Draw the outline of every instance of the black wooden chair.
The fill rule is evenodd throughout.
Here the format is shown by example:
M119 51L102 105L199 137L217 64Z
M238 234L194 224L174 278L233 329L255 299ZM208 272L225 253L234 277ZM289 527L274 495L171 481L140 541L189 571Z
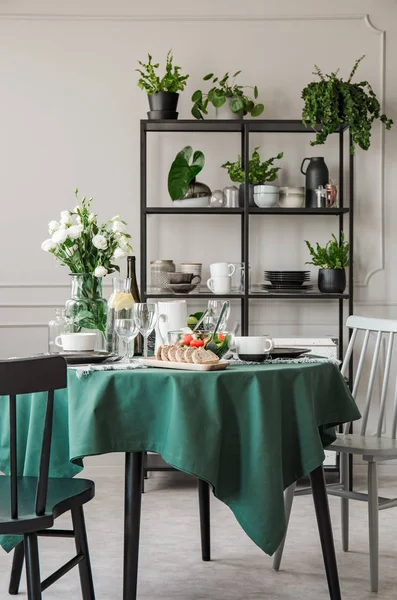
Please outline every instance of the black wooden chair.
M82 479L49 478L49 471L52 430L54 390L65 388L67 384L67 372L66 363L62 357L47 357L0 361L0 396L9 396L10 446L10 459L9 476L0 476L0 535L8 535L23 536L23 541L15 549L9 591L10 595L18 593L24 558L26 556L26 571L28 600L41 600L42 592L78 564L83 600L95 600L83 509L82 505L91 500L95 494L94 482ZM46 406L40 459L37 478L33 477L17 476L17 421L16 412L17 395L46 391ZM77 555L42 582L40 578L40 570L38 548L38 536L75 538ZM59 530L51 529L56 518L67 511L71 511L73 530Z

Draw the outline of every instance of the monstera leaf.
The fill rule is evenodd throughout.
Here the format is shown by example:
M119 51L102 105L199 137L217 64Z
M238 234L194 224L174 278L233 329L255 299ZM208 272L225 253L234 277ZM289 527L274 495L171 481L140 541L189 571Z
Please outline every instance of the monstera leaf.
M182 199L188 188L190 183L202 169L204 167L205 159L204 154L200 151L195 151L193 155L193 148L187 145L177 154L171 166L168 177L168 190L172 201ZM188 162L192 159L190 163Z

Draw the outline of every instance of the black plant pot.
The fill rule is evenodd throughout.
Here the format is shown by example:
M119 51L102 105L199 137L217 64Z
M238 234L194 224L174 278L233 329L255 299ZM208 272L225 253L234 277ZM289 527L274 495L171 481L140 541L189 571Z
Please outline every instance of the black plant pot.
M167 92L159 92L154 94L148 95L149 105L151 111L164 111L169 113L172 112L176 112L179 97L179 93Z
M318 286L319 290L323 293L344 293L346 286L346 274L344 269L320 269L318 273Z
M254 201L254 186L253 184L249 184L248 205L252 207L255 207L256 205ZM239 205L240 207L244 207L244 192L245 186L244 184L240 184L239 191Z

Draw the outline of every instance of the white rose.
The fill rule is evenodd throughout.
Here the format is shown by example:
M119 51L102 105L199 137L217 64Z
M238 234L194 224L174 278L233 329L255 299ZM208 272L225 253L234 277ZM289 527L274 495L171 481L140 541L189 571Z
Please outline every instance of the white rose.
M98 234L94 236L92 240L94 246L99 249L101 250L105 250L106 249L108 244L106 239L103 235L99 234Z
M67 229L67 234L69 238L73 240L81 237L82 230L82 226L80 225L73 225Z
M91 223L96 222L96 215L94 213L90 213L88 217L88 222Z
M65 242L68 236L68 233L66 229L67 228L61 227L52 235L52 242L56 244L61 244Z
M61 220L60 218L61 224L62 224L67 226L72 224L72 220L71 215L69 211L62 211L61 214Z
M76 220L77 224L81 224L81 218L78 214L76 217Z
M74 207L73 212L76 213L77 213L80 208L80 206L78 205Z
M117 247L114 252L113 257L113 259L117 260L118 259L124 258L128 255L127 254L121 247Z
M97 277L101 277L106 276L106 275L108 272L106 268L102 266L99 266L95 268L94 272L94 276Z
M126 228L126 226L120 221L114 221L112 227L112 231L115 232L124 232Z
M132 248L128 241L128 239L124 236L121 235L119 238L118 242L120 247L123 251L128 252L132 251Z
M49 232L51 235L56 231L59 229L60 225L61 224L57 221L54 220L50 222L48 226Z
M49 252L55 249L56 247L56 245L51 238L46 240L41 244L41 249L47 252Z

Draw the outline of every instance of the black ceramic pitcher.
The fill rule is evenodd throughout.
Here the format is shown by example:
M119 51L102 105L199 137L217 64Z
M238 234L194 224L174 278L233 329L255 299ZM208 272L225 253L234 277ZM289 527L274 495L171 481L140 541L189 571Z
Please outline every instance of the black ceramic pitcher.
M329 172L324 160L324 157L309 157L303 159L301 166L301 172L306 176L305 187L305 203L306 207L313 208L317 206L317 200L315 191L321 184L324 188L329 182ZM305 161L310 161L305 172L303 168Z

